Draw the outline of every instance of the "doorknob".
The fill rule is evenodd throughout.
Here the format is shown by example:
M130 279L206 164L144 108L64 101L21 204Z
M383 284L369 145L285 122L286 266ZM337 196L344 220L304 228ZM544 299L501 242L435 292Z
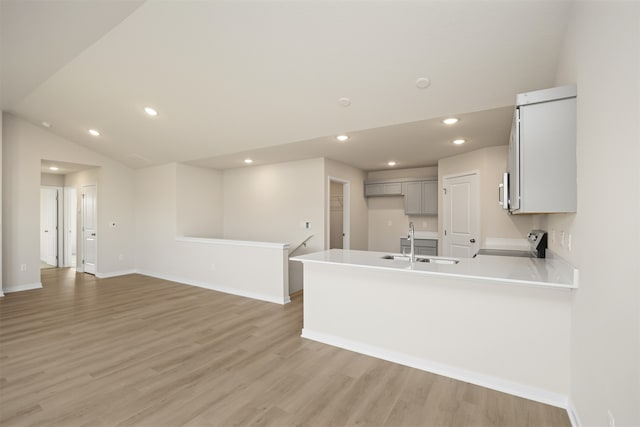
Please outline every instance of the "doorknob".
M471 240L470 238L470 243L475 243L476 241L473 237Z

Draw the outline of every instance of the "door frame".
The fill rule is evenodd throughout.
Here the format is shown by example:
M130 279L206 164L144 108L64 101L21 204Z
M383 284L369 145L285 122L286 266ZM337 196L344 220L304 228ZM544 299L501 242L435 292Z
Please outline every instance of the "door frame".
M343 249L350 249L350 190L351 184L349 180L329 175L327 176L326 207L326 218L325 222L326 226L325 235L325 248L330 248L330 239L331 233L330 229L331 207L331 182L341 183L343 186Z
M47 185L40 185L40 188L51 189L55 189L57 192L56 215L56 226L57 230L56 235L56 267L62 267L64 263L64 194L63 187Z
M65 186L63 189L64 209L64 225L63 229L64 237L63 241L64 249L64 262L63 266L66 267L77 268L77 259L79 254L78 249L78 240L77 233L79 228L78 203L78 188L75 186ZM72 263L72 256L70 248L69 230L75 230L76 260ZM71 212L71 208L70 204L74 198L76 203L74 207L75 221L70 223ZM73 195L71 189L75 194L75 198Z
M443 217L442 222L442 229L440 233L442 237L442 256L450 256L450 236L445 235L448 207L446 203L444 203L444 193L447 180L473 175L477 177L475 189L477 195L476 200L476 207L478 228L478 246L479 248L482 238L481 208L482 204L481 195L481 177L480 172L477 168L473 170L464 172L450 174L442 176L442 192L440 200L442 203L442 213Z
M77 240L79 243L77 246L77 255L80 254L76 261L77 267L76 271L85 273L84 262L85 255L84 251L85 247L84 242L84 209L85 211L84 200L80 200L80 219L77 224L81 225L77 231ZM99 250L97 240L100 238L98 230L99 226L98 199L98 183L86 183L80 185L80 190L77 195L81 199L83 199L84 188L90 186L95 186L95 191L96 207L95 211L96 233L95 263L96 269L96 276L98 273L98 252Z

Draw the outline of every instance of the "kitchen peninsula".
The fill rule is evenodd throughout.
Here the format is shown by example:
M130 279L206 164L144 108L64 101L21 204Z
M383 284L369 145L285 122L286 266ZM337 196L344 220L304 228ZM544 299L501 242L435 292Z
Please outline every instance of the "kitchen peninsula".
M566 407L569 390L569 365L571 290L577 288L577 276L572 267L559 259L533 259L481 256L471 259L461 259L456 264L443 264L436 262L410 262L399 257L395 260L386 253L348 250L331 250L290 258L304 263L304 320L303 337L553 405Z

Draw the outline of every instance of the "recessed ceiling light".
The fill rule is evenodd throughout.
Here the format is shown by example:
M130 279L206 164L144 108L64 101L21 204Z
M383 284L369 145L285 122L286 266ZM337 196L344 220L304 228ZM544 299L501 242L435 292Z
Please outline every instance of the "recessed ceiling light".
M335 136L337 140L342 142L347 141L350 137L347 135L342 134L342 135Z
M247 159L244 159L244 163L249 164L253 163L253 160L249 158L245 158Z
M447 118L443 120L442 121L443 124L447 125L451 125L456 124L459 120L458 118L450 117L452 118Z
M43 127L47 128L51 128L52 124L46 121L42 121L41 123Z
M341 106L345 107L349 107L351 104L351 99L347 97L340 97L338 101Z
M452 140L453 144L457 145L461 145L465 143L467 141L464 139L457 139L453 141Z
M59 170L59 167L55 166L50 166L49 169L53 171L55 171Z
M390 161L386 164L388 164L388 166L395 166L396 164L396 162L394 161Z
M158 115L158 111L153 108L149 107L145 107L144 110L147 115L154 117Z
M430 79L426 77L421 77L416 80L416 87L420 89L425 89L429 87L431 83Z
M100 132L94 129L89 129L89 134L91 134L93 136L100 136Z

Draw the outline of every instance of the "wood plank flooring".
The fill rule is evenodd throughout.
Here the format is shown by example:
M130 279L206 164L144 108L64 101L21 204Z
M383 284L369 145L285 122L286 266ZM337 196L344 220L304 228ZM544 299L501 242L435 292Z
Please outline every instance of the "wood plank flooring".
M346 425L399 426L571 426L563 410L300 338L302 323L302 296L284 307L139 275L100 280L68 269L42 270L43 289L9 294L0 299L0 426L295 426L341 426Z

